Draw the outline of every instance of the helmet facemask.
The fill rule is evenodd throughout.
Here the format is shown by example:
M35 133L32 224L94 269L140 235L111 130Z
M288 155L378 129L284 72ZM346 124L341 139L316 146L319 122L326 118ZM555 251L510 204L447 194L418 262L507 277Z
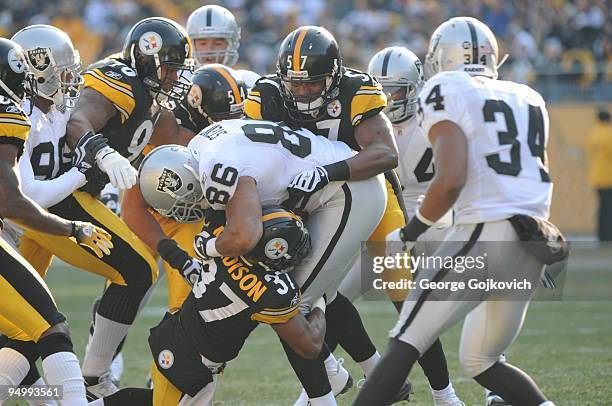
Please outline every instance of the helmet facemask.
M168 188L164 189L164 193L168 194L174 199L174 203L168 208L153 208L161 215L172 219L178 222L185 223L198 222L204 218L204 211L209 207L198 181L193 188L182 193L177 193L170 190ZM196 171L189 165L183 163L183 167L187 170L197 179L198 177Z
M417 85L413 82L406 80L402 80L391 82L380 81L383 86L383 90L387 96L388 103L386 108L383 110L392 123L398 123L406 120L412 117L415 113L417 108L418 94Z
M194 46L193 55L196 65L200 67L207 64L218 63L230 67L235 65L239 56L238 52L239 42L236 37L236 33L226 31L222 32L214 31L209 34L203 33L191 37ZM226 45L225 49L215 50L197 50L197 41L201 39L210 39L214 41L216 39L221 39L225 41ZM238 39L240 34L238 33Z
M309 77L307 71L302 71L296 72L289 70L286 75L280 75L281 79L281 92L290 117L300 121L309 121L308 119L304 119L303 115L310 115L313 119L317 119L319 111L333 100L337 95L337 88L334 82L334 73Z

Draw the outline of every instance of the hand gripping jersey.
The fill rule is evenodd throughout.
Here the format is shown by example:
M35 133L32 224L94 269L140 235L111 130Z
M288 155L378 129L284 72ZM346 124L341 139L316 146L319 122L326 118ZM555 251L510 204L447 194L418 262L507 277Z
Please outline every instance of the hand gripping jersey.
M245 113L248 118L276 121L283 121L289 124L302 126L315 134L324 136L331 140L342 141L354 150L358 151L361 149L354 138L354 128L363 121L379 113L387 105L386 97L382 90L382 86L372 76L353 69L344 68L342 77L339 84L339 92L337 98L328 104L323 114L315 120L305 123L293 123L288 115L281 95L280 80L276 75L269 75L259 79L249 94L245 103ZM312 119L312 116L305 116L306 119Z
M109 58L90 65L83 75L85 81L84 87L96 90L112 103L116 110L116 114L108 121L100 131L108 140L109 146L131 161L136 161L152 136L154 125L159 117L160 106L156 104L134 70L119 59Z
M538 93L527 86L507 81L495 80L483 77L472 77L463 72L451 71L437 74L426 83L419 96L418 120L426 135L434 124L447 120L457 124L466 135L468 144L468 170L466 183L454 207L456 224L462 224L495 221L508 218L515 214L524 214L548 218L552 192L552 185L547 169L546 146L548 139L549 120L544 101Z
M399 164L396 169L403 188L402 194L405 206L409 216L412 217L415 213L419 196L425 194L428 187L435 174L434 168L432 147L422 130L418 125L416 118L414 117L392 126L399 153Z
M259 266L249 264L241 257L221 257L207 262L209 266L208 271L193 287L192 292L183 305L179 315L181 324L189 341L194 345L198 352L210 360L217 362L224 362L235 358L252 330L260 323L270 324L287 322L299 312L298 308L300 301L299 288L288 273L283 274L268 272ZM223 212L208 211L205 219L204 230L211 235L218 235L222 232L225 219Z
M11 144L18 147L18 158L23 152L23 148L30 131L30 121L21 107L14 101L4 96L0 96L0 144Z
M226 120L209 127L192 139L188 146L199 154L198 160L199 166L198 171L206 199L215 210L223 210L235 191L240 176L248 176L255 179L262 206L280 204L288 198L287 187L296 175L305 170L347 159L354 154L349 147L343 143L316 136L306 129L293 130L281 123L251 120ZM311 198L306 210L310 211L327 201L341 186L342 182L332 182L320 191L318 195Z

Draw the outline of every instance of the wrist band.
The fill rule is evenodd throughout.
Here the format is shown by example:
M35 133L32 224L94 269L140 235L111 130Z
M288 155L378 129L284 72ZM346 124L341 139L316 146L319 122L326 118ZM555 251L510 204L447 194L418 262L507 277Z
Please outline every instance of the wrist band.
M206 254L210 257L219 257L222 255L217 251L216 247L216 243L217 237L209 239L206 243L206 247L205 248Z
M420 235L427 231L434 223L427 219L417 210L414 217L410 221L405 227L401 229L400 234L400 238L404 241L416 241Z
M350 177L350 169L345 159L332 164L326 165L323 167L327 172L329 181L347 181Z

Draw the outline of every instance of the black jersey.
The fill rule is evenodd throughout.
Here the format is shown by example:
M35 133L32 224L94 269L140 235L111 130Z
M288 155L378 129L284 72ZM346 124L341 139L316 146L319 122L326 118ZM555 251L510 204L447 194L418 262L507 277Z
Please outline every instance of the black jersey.
M153 129L160 113L160 106L154 102L148 90L139 78L134 70L119 59L107 58L89 66L83 75L85 80L84 87L96 90L112 103L116 111L114 115L99 131L108 139L109 146L131 161L135 161L149 141L153 133Z
M338 140L344 142L354 150L358 151L361 149L355 139L354 132L355 127L365 120L379 113L387 104L386 97L379 82L369 74L345 67L340 81L338 97L328 104L314 121L312 116L304 116L310 121L302 123L294 122L289 116L282 97L280 79L275 75L271 75L260 78L250 92L245 104L245 113L249 118L276 121L283 121L290 125L306 128L315 134L324 136L332 140Z
M18 159L23 152L24 145L30 131L30 121L28 117L21 107L14 101L4 96L0 96L0 144L11 144L18 147Z
M265 270L260 266L249 263L241 257L221 257L209 262L208 272L193 288L191 293L183 305L178 317L188 339L200 354L215 362L224 362L235 358L252 330L260 323L270 324L287 322L299 312L300 295L298 286L289 274L273 273ZM204 230L213 235L218 235L222 232L225 219L223 212L210 210L205 220Z

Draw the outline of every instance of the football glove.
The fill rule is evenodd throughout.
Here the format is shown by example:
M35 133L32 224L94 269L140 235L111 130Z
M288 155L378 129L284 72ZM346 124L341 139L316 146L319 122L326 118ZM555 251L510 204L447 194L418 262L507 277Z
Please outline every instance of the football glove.
M194 237L194 249L197 256L205 261L209 260L214 257L219 257L220 255L214 247L214 242L210 243L209 242L217 237L211 236L207 231L203 231Z
M327 170L323 167L319 166L315 166L314 168L303 171L296 176L291 182L287 188L289 195L288 199L283 204L284 207L291 210L296 209L300 210L304 209L311 195L324 188L330 182Z
M88 222L72 221L72 228L71 237L74 237L78 244L90 248L100 259L105 255L109 255L111 248L113 248L112 238L110 234L104 230Z
M101 134L94 134L91 130L79 139L72 154L72 166L76 167L81 173L85 174L95 165L97 153L103 148L108 146L107 141Z
M385 239L387 243L386 244L386 256L393 257L397 255L395 254L410 253L416 242L417 241L411 241L406 239L402 231L402 228L398 228L387 235Z
M121 155L111 147L106 146L96 153L96 161L100 169L108 175L112 185L121 190L129 189L136 184L138 171L131 165L129 160Z

